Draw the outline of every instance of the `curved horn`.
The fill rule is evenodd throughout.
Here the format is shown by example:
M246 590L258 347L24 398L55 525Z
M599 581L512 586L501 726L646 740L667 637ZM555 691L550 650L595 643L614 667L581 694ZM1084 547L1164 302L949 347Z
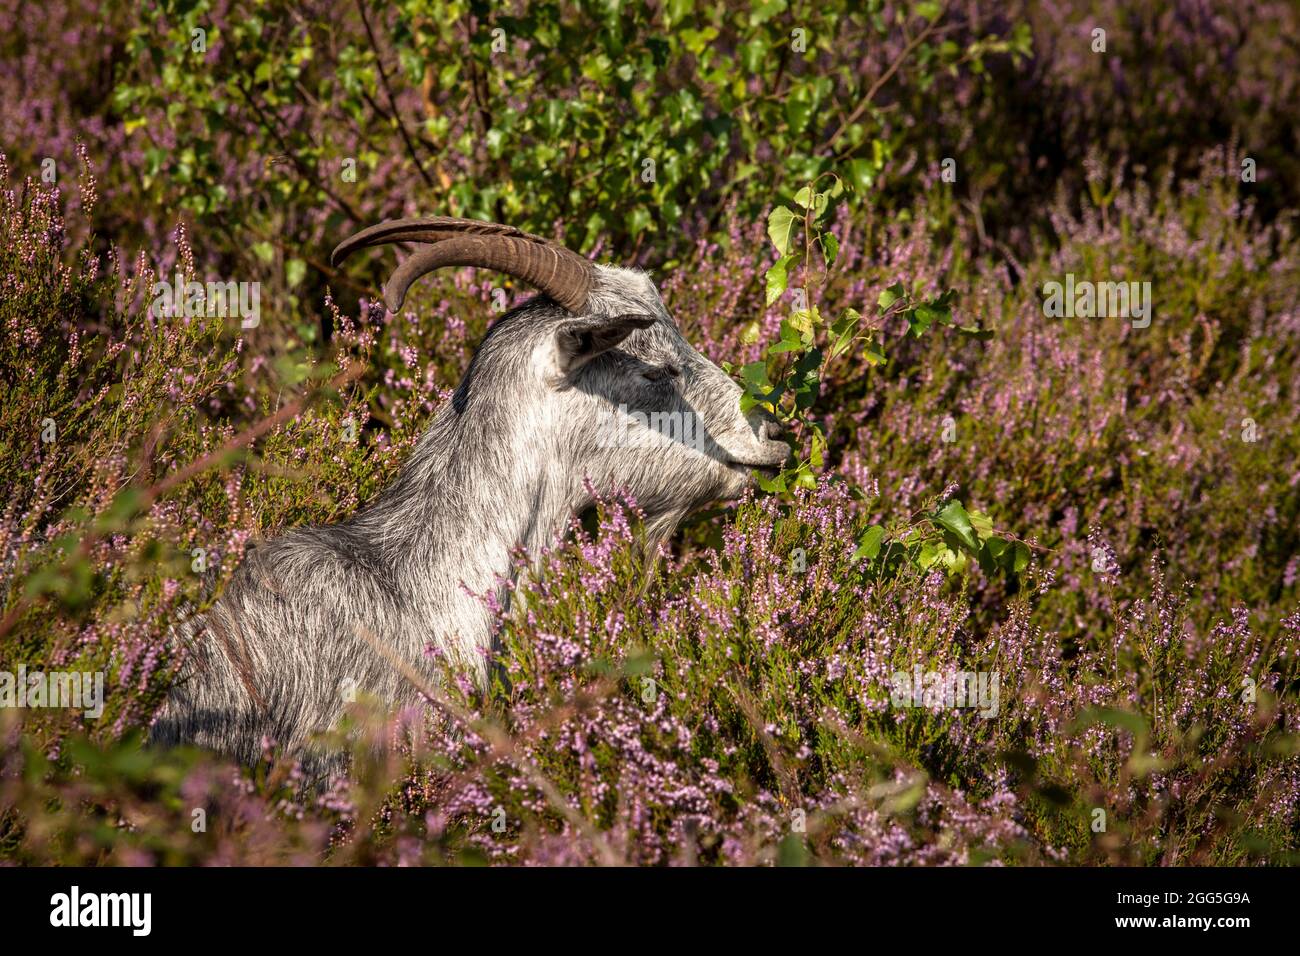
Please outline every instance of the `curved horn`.
M336 246L330 258L335 266L356 250L386 243L411 242L431 244L429 248L421 249L399 265L385 285L385 300L390 311L398 311L411 284L420 277L443 266L470 266L487 268L511 275L541 291L575 314L584 313L595 272L592 262L564 247L509 226L448 216L386 221L356 233Z

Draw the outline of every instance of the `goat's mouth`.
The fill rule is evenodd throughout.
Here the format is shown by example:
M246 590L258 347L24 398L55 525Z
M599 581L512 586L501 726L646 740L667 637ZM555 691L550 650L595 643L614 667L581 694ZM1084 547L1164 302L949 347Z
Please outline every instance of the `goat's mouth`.
M734 472L748 478L751 472L755 472L770 480L776 477L782 470L791 457L791 448L786 442L767 438L754 445L742 452L743 457L732 454L728 454L727 467Z
M751 473L757 473L770 480L776 477L782 469L782 464L752 463L733 460L728 463L728 468L734 472L748 478Z

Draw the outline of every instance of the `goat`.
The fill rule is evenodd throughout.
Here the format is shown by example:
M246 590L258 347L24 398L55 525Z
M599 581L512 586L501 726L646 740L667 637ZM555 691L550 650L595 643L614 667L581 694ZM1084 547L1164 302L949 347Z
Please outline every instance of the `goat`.
M397 312L416 278L443 266L476 266L511 275L541 292L492 324L456 390L420 439L393 484L348 520L329 526L296 528L252 547L211 609L174 629L191 652L150 733L155 743L192 742L250 764L261 758L263 738L297 749L337 721L346 705L345 685L398 706L419 702L416 690L359 630L386 642L393 655L427 673L426 646L485 685L494 618L482 596L495 592L501 602L517 548L535 556L560 541L572 515L592 504L592 492L629 491L644 511L647 539L664 541L693 509L742 494L755 470L775 470L790 454L772 417L739 409L740 386L685 340L646 273L596 264L566 248L508 226L448 217L387 221L357 233L333 250L334 265L361 248L402 241L423 244L394 271L383 292L390 311ZM656 417L691 422L690 441L640 424ZM326 757L309 774L339 766ZM611 422L623 429L611 441Z

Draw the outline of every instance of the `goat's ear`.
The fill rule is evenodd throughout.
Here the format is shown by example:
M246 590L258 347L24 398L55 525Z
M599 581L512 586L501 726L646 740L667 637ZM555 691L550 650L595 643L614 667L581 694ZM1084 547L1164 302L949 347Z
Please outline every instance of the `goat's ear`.
M647 328L654 324L656 320L653 316L641 314L624 314L615 316L592 316L565 322L556 331L556 349L559 368L564 375L574 371L598 355L617 346L635 330Z

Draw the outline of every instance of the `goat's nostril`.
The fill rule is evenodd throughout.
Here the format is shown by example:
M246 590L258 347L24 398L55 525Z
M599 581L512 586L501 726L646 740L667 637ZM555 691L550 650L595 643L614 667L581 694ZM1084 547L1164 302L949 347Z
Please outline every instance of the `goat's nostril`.
M784 433L784 428L776 419L765 419L762 424L760 431L760 437L770 440L777 440L781 438Z

